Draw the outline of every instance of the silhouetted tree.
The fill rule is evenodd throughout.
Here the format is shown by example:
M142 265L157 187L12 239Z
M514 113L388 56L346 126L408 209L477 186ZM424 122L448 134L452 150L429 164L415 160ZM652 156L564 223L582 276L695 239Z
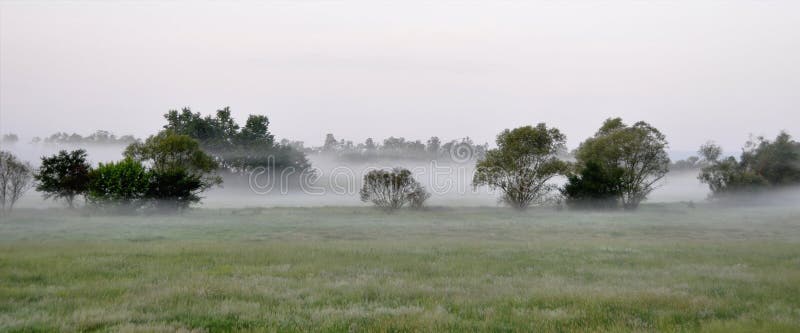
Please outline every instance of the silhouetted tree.
M86 160L86 150L79 149L69 152L62 150L56 155L48 157L42 157L42 162L38 171L33 175L37 182L36 190L43 193L44 198L64 199L70 208L74 208L74 200L76 196L85 194L89 180L89 172L91 168L90 164Z

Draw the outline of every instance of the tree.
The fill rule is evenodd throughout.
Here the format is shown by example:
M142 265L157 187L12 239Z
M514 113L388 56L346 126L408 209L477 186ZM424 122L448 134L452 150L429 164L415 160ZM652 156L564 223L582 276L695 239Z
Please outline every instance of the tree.
M240 127L232 118L230 108L226 107L217 111L215 116L202 117L200 113L192 113L189 108L185 108L180 111L171 110L164 116L167 122L163 129L179 134L186 135L198 141L201 148L209 154L215 157L221 167L233 171L242 171L251 170L258 167L274 167L278 169L291 168L298 168L302 171L308 169L310 165L302 149L297 149L294 145L276 144L274 136L269 131L269 118L263 115L249 115L244 127Z
M132 144L125 150L125 156L139 162L150 165L152 176L150 185L147 194L147 198L157 200L157 204L164 206L164 202L171 202L176 203L174 207L183 208L189 204L199 200L199 193L222 183L222 179L215 172L218 166L217 162L210 156L201 150L197 141L186 135L176 134L170 131L163 131L157 135L149 137L145 142Z
M30 187L32 175L32 168L29 163L20 161L14 155L9 152L4 151L0 151L0 212L12 210L14 205Z
M327 152L331 152L336 151L338 146L339 146L338 142L332 133L331 133L326 134L326 135L323 147L323 151Z
M524 210L532 204L542 203L549 192L556 187L548 182L553 178L564 173L568 164L558 159L557 154L565 144L566 137L556 128L548 128L543 122L535 126L525 126L511 130L507 129L498 135L496 141L498 148L487 151L484 157L478 160L473 181L474 186L487 185L491 188L501 190L503 194L502 198L505 203L516 209Z
M702 168L698 176L699 180L708 185L713 197L720 198L735 194L750 193L773 187L780 187L800 184L800 143L793 141L788 133L781 132L773 142L760 137L747 142L739 160L732 156L722 158L722 149L714 143L708 143L702 146L699 151L704 160L706 166Z
M64 199L70 208L74 208L74 200L76 196L83 195L86 191L89 180L89 172L91 168L90 164L86 160L86 151L82 149L69 152L62 150L56 155L48 157L42 157L42 163L37 173L33 176L37 182L36 190L43 193L45 198Z
M409 204L412 209L419 210L424 208L425 202L430 198L431 194L427 192L425 188L418 182L414 182L411 192L407 196Z
M89 182L86 195L88 200L93 203L106 206L113 206L119 209L124 209L135 210L144 204L144 199L150 185L150 174L141 163L130 158L127 158L118 162L100 163L98 167L90 171L89 176Z
M772 142L760 136L746 145L741 157L742 162L748 169L764 178L770 184L776 186L800 184L800 143L792 140L790 135L785 132L781 132Z
M152 203L154 207L160 210L182 210L187 208L192 204L200 201L200 194L206 185L201 176L189 173L184 169L172 169L168 170L151 172L150 182L145 197Z
M18 142L19 138L16 134L12 133L8 134L4 134L1 141L3 143L13 144L17 142Z
M409 170L401 168L396 168L390 171L384 170L373 170L367 173L364 177L364 183L360 192L360 197L363 202L370 202L385 211L390 212L403 207L406 203L410 203L420 209L423 203L429 196L422 186L414 180L413 176Z
M610 168L604 168L598 163L594 161L588 161L579 172L567 175L567 182L564 186L561 191L566 200L567 205L573 208L614 208L618 207L621 190L623 169L618 167Z
M606 171L613 174L616 168L621 169L621 175L619 179L620 199L624 208L629 210L634 209L655 189L657 184L667 173L670 161L666 150L668 145L665 136L658 130L647 123L640 121L631 126L625 125L619 117L606 120L598 132L592 137L583 142L577 150L576 155L579 167L583 167L590 161L596 163Z
M427 140L427 144L426 149L430 155L436 156L438 155L441 148L441 141L438 137L434 136Z

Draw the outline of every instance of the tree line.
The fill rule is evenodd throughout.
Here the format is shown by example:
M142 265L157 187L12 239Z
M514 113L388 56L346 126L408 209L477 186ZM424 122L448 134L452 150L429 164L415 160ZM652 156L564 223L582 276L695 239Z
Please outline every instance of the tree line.
M353 141L341 139L337 140L333 134L327 133L322 147L307 148L306 152L332 155L341 160L357 162L372 161L382 159L395 159L440 160L460 162L473 161L483 156L488 148L488 144L477 144L469 137L444 142L437 136L433 136L424 142L420 140L409 140L403 137L397 137L391 136L380 141L368 137L363 143L354 143Z
M295 143L276 142L269 130L269 119L262 115L250 115L242 127L232 119L229 108L220 109L214 116L203 116L184 107L181 111L173 110L164 115L166 122L161 131L143 141L137 140L128 145L121 160L90 166L85 150L61 151L55 155L42 157L38 171L8 152L0 152L0 208L9 211L28 188L33 187L47 198L64 200L69 207L74 207L76 198L82 197L94 207L118 211L162 210L181 211L200 201L202 192L222 183L220 172L247 171L257 167L268 166L281 170L288 168L304 170L310 167L305 151ZM541 124L504 130L496 137L496 148L489 149L484 145L476 145L467 139L442 144L434 137L425 144L397 138L385 139L383 145L376 145L371 139L353 149L362 155L365 151L417 152L431 156L458 144L480 152L475 159L476 170L472 182L474 187L485 186L500 191L503 203L520 210L547 203L564 204L571 208L614 209L634 210L658 187L672 165L667 153L668 143L664 134L650 124L640 121L629 126L619 118L610 118L603 123L594 135L586 139L566 157L566 137L559 129ZM737 194L758 192L800 184L800 144L783 131L774 141L759 137L747 142L740 157L723 157L721 148L713 143L704 144L699 150L700 157L680 161L690 168L700 168L698 179L710 187L711 199L724 200ZM407 169L396 168L391 170L373 170L364 176L360 199L389 211L403 207L422 208L430 195ZM351 146L328 135L323 151L342 152ZM565 177L566 183L561 187L552 183L556 177Z

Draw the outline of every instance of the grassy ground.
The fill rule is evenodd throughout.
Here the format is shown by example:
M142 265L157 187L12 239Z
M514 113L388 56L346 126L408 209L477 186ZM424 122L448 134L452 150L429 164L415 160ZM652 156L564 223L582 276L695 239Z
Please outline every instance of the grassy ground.
M61 210L21 211L0 221L0 331L340 331L636 331L787 332L800 330L800 209L741 208L720 210L702 206L692 209L677 205L647 205L638 213L587 213L538 210L520 214L504 209L443 209L387 215L367 208L283 208L227 210L199 210L180 216L134 217L89 216Z

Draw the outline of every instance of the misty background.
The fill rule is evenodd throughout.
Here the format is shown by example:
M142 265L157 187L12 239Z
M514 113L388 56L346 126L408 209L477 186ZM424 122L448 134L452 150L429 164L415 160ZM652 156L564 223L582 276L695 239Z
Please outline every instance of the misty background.
M736 154L750 134L773 137L781 130L798 134L800 77L800 21L796 20L800 3L791 1L756 2L752 1L656 3L634 2L488 2L484 3L252 2L78 2L0 2L0 133L18 133L21 142L4 148L37 165L39 157L65 147L26 144L32 137L61 132L88 134L98 129L144 137L156 133L164 123L163 113L186 106L207 115L227 105L240 123L251 113L268 115L275 138L304 141L307 146L320 146L327 132L358 142L394 136L423 140L435 135L448 140L468 135L477 143L494 144L494 138L502 129L545 122L562 130L571 149L595 132L605 118L619 116L629 123L644 119L667 135L673 159L684 158L709 139L717 142L730 154ZM694 173L669 173L664 186L652 194L650 201L702 200L707 192ZM93 163L118 159L122 147L86 147ZM207 205L233 199L233 187L208 192ZM477 194L468 203L496 204L494 196ZM336 202L321 198L319 204L361 204L353 197ZM312 155L312 165L324 170L336 167ZM432 197L431 204L447 202L448 196ZM269 201L275 204L292 204L289 197ZM20 205L37 197L29 194Z

